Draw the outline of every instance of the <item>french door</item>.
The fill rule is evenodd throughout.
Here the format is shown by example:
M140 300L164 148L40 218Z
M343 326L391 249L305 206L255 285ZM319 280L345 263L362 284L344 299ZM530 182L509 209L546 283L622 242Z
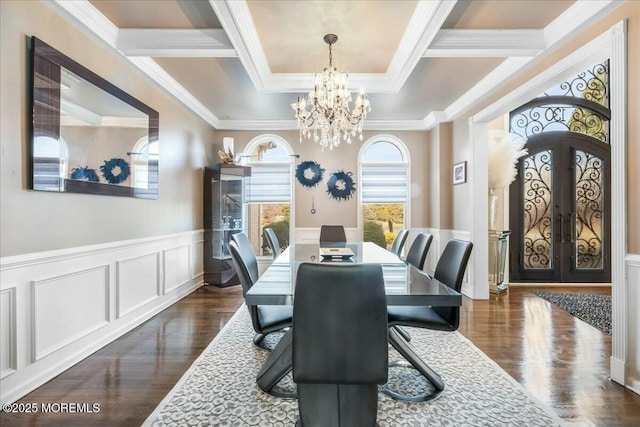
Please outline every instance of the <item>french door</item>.
M610 197L609 184L610 146L589 136L570 132L549 132L530 136L526 145L528 155L521 158L518 164L518 178L510 185L509 222L512 230L510 256L510 280L525 282L610 282Z

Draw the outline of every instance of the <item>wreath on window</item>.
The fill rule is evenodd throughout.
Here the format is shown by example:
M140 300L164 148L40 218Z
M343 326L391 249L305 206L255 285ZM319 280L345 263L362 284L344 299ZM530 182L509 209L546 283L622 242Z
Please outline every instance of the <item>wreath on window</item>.
M319 163L312 161L303 161L297 166L296 171L296 178L304 187L311 188L316 186L323 178L323 174L326 169L321 168Z
M91 182L99 182L99 177L96 172L96 170L87 166L83 167L79 167L73 168L70 175L71 179L78 180L85 180Z
M106 181L110 184L120 184L128 178L130 174L130 168L128 163L124 159L118 158L112 158L112 159L104 161L104 164L100 168L102 174Z
M331 175L327 183L327 192L331 198L337 199L338 201L350 199L356 190L352 177L353 173L349 172L339 171L331 174Z

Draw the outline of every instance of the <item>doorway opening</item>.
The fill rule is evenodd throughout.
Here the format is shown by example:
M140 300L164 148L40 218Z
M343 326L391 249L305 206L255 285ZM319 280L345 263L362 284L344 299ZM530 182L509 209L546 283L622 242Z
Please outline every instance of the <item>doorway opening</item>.
M517 166L518 174L510 189L509 223L512 230L510 258L510 280L521 282L578 282L605 283L611 280L610 150L609 125L611 114L609 107L609 63L606 61L595 65L552 88L542 95L511 112L510 117L510 131L527 138L528 155L520 159Z

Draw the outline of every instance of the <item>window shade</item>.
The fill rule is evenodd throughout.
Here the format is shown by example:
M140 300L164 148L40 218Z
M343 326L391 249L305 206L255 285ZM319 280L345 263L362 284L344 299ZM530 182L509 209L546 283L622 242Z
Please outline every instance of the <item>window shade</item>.
M409 180L407 172L407 165L403 164L401 165L386 165L380 166L366 165L362 165L361 170L361 177L362 181L360 186L362 194L362 203L407 203Z
M251 165L251 177L247 180L246 193L246 203L290 203L291 199L291 167L289 163L285 165Z

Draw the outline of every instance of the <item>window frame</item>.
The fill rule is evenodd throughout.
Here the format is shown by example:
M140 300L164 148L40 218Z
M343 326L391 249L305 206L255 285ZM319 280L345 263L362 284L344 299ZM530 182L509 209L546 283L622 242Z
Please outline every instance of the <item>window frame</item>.
M295 156L291 145L287 140L280 136L275 134L262 134L255 137L248 142L240 155L240 164L251 167L261 164L276 166L289 166L290 186L289 217L289 243L295 242L295 194L294 190ZM285 149L290 159L286 162L263 162L257 159L253 160L248 156L261 144L270 141L276 142L280 146ZM257 258L261 260L273 259L271 256L257 254ZM257 203L260 205L270 204L268 203ZM264 239L263 234L259 238Z
M387 134L379 134L371 137L361 146L358 155L358 182L362 184L362 168L363 164L372 166L389 165L395 166L403 164L406 165L408 182L407 183L407 199L405 203L405 207L404 228L411 229L411 160L410 153L405 143L399 138L393 135ZM379 142L385 142L390 143L396 147L401 153L404 162L363 162L364 155L371 146ZM362 241L364 238L364 220L363 215L364 207L362 198L363 194L363 189L361 184L358 194L357 231Z

